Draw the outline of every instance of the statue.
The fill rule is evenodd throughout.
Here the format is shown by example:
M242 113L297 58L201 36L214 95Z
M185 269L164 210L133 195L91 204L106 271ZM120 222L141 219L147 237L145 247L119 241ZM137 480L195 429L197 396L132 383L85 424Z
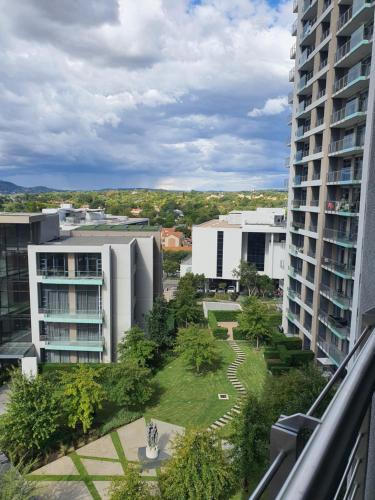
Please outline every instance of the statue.
M152 422L151 422L147 425L146 430L146 440L147 444L146 449L146 454L147 458L152 459L156 459L158 456L159 451L158 448L158 432L156 424Z

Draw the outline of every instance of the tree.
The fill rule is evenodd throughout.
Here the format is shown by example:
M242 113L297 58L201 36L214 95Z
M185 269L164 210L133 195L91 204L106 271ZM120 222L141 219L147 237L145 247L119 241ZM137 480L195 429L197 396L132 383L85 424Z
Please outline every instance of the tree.
M231 438L234 447L232 451L233 462L236 469L239 473L243 484L246 490L249 478L262 474L268 464L269 450L269 442L271 426L277 421L280 415L291 415L295 413L305 413L320 393L326 384L326 380L318 368L312 364L300 369L292 369L286 373L277 377L268 377L263 392L259 398L249 394L244 404L240 418L235 421L235 428ZM326 408L322 406L321 413ZM325 405L329 403L328 397Z
M242 306L242 311L239 317L239 325L241 329L245 334L248 340L256 340L257 348L259 348L259 342L272 338L272 325L268 307L255 297L248 297Z
M139 472L134 466L128 465L123 477L119 478L112 482L109 493L110 497L110 500L152 500L152 496L144 480L143 481Z
M265 275L260 275L259 277L258 275L257 283L258 293L264 297L266 295L272 295L275 290L275 286L273 281L269 276Z
M12 374L10 388L10 395L5 414L0 421L0 448L15 462L25 457L29 458L48 448L60 426L60 420L63 408L55 393L55 388L51 382L40 376L30 379L23 376L19 370L15 370Z
M138 408L144 406L149 400L153 392L153 388L151 380L151 370L147 367L141 366L132 358L127 361L118 363L112 366L109 375L109 382L108 386L110 399L119 405L131 408Z
M196 286L199 276L191 273L188 273L181 278L177 289L175 301L175 316L178 326L186 326L190 323L203 323L205 322L202 306L197 303L196 294L197 287Z
M85 434L91 427L95 411L101 408L104 397L104 392L101 385L95 381L98 375L91 367L81 364L77 369L71 372L61 372L61 380L63 387L63 394L66 398L66 405L69 427L75 429L80 423Z
M141 366L150 366L155 356L156 343L151 340L147 339L144 332L138 326L134 326L127 332L124 337L118 345L118 358L121 363L127 362L131 359Z
M159 481L163 500L188 499L211 500L230 498L234 484L234 474L232 465L222 448L221 443L216 434L208 431L198 431L188 430L185 435L176 437L174 444L174 454L161 473Z
M258 279L258 272L256 266L253 264L245 261L241 261L238 267L232 271L233 276L239 280L241 285L247 288L249 296L254 295L256 291Z
M171 260L165 260L163 263L163 268L167 276L168 277L172 275L176 275L176 274L180 267L178 262Z
M156 343L156 349L159 353L164 350L169 348L173 345L176 336L175 333L174 316L173 311L163 296L160 296L155 299L152 310L150 312L146 317L146 329L148 338Z
M218 363L220 359L214 338L211 332L206 329L200 329L196 326L192 326L188 328L179 330L177 340L176 352L180 353L186 362L199 373L203 370L213 369Z

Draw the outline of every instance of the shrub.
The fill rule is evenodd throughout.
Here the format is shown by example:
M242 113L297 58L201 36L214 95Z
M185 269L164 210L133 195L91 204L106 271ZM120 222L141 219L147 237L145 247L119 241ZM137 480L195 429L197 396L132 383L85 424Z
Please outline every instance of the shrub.
M244 332L240 327L237 327L233 328L233 339L236 340L247 340L246 332Z
M274 375L280 375L289 371L290 367L285 365L280 364L277 364L269 366L269 369L273 376Z
M294 366L300 366L308 363L314 359L314 354L312 351L308 350L297 350L295 351L288 351L291 355L291 365Z
M226 328L220 327L215 327L212 331L213 335L216 339L225 340L228 338L228 331Z
M274 359L279 359L280 357L279 351L277 349L267 348L264 351L264 358L265 360Z
M229 310L213 310L215 311L210 311L214 316L217 322L232 322L237 321L239 313L239 311Z
M101 435L107 434L114 429L132 422L142 417L142 413L140 412L132 411L122 408L116 413L100 427L99 431Z

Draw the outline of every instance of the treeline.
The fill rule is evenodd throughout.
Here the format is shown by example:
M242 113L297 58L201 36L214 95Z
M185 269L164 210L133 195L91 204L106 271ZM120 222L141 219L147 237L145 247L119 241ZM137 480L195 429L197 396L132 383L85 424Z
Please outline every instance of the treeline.
M287 193L278 191L238 192L199 192L195 191L185 192L137 190L133 191L112 191L55 192L36 194L0 195L0 211L15 212L25 211L30 212L38 212L45 208L57 207L60 203L71 203L76 207L85 206L92 208L104 208L108 214L132 216L132 209L141 208L140 216L149 218L152 225L162 225L167 228L177 224L190 226L194 224L198 224L233 210L250 210L260 207L281 207L286 205Z

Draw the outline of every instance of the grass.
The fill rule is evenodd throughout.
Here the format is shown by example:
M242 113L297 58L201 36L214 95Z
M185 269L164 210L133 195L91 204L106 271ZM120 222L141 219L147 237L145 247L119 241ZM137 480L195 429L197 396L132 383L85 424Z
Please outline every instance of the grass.
M127 462L126 457L119 437L117 432L116 431L111 433L111 438L117 454L121 462L122 467L125 473L126 470L127 464Z
M204 428L210 425L232 407L237 396L235 389L228 380L226 375L227 367L235 358L234 352L226 341L217 341L218 349L222 357L222 364L217 370L200 375L196 375L185 363L180 357L173 360L154 376L159 388L159 393L154 403L148 406L145 413L146 419L155 418L189 428ZM229 395L229 400L218 400L218 393L225 393Z
M251 347L247 341L237 341L238 345L246 355L245 361L238 367L237 376L249 392L256 396L260 396L267 374L267 369L262 350L257 351L255 348Z

